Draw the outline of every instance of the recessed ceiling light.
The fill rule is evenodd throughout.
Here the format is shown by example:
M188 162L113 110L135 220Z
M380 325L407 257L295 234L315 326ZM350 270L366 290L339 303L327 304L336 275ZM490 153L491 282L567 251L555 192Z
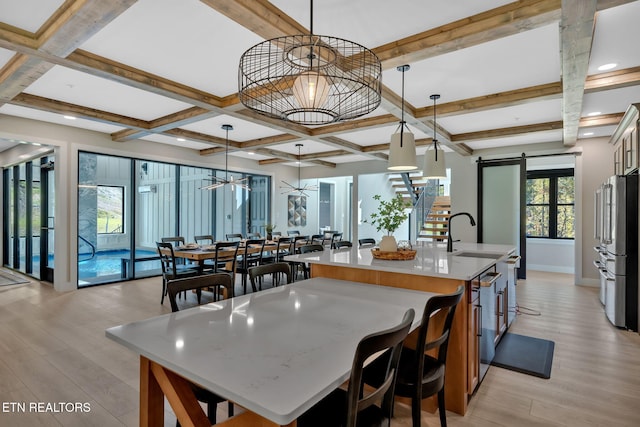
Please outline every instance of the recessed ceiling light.
M76 118L76 117L69 115L64 115L63 117L66 119L71 120L75 120Z
M300 163L300 161L296 161L295 163L299 165Z
M594 111L596 112L591 112L587 114L587 115L591 117L600 115L603 114L599 111Z
M605 71L610 70L616 67L617 65L617 63L610 63L599 66L598 69L600 71Z
M37 146L41 146L41 144L40 143L32 142L32 145Z
M255 153L256 152L251 152L251 151L246 154L250 155L254 155Z
M182 138L177 138L177 141L182 142L186 141L186 139Z
M587 132L583 133L583 136L589 136L594 135L594 132Z

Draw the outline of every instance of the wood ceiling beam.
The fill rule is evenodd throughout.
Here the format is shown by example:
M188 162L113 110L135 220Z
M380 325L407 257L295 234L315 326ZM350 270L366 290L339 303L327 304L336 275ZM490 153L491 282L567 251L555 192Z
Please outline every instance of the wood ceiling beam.
M600 11L610 8L626 4L631 3L638 0L598 0L597 3L597 10Z
M383 114L383 115L358 119L351 120L319 127L312 129L311 134L314 136L333 136L345 133L357 131L364 128L371 129L390 125L390 124L398 122L398 118L392 114Z
M564 125L563 130L563 144L572 146L577 140L582 108L585 85L586 81L595 25L595 16L597 5L597 0L562 0L562 17L560 27L561 61L561 70L563 89L563 100L562 117Z
M562 121L553 121L555 122L550 122L519 126L495 129L458 134L452 135L452 142L460 142L495 138L499 138L518 135L527 133L549 131L562 129L563 125Z
M217 116L219 113L199 107L192 107L151 121L149 121L149 131L138 131L130 129L126 129L116 132L111 135L113 141L120 142L137 139L152 133L161 133L167 130L175 128L198 121Z
M623 69L599 74L587 77L585 84L585 93L592 93L601 91L634 86L640 84L640 67L632 67L634 68Z
M281 134L268 137L254 139L254 140L245 141L241 143L241 149L246 150L265 147L278 144L285 142L293 142L302 139L294 135L286 134Z
M6 45L19 44L28 49L59 57L65 57L136 2L138 0L122 0L115 2L109 2L98 0L66 0L56 11L41 27L33 37L20 30L14 32L12 27L5 25L0 29L0 37ZM0 87L0 103L7 102L12 99L53 67L53 63L44 61L38 56L30 56L27 60L23 61L20 67L14 69L12 74L3 76Z
M593 117L587 117L581 118L580 123L580 127L583 128L603 126L616 126L620 123L625 113L621 111L620 113L606 114Z
M42 97L25 93L21 93L15 97L10 101L11 104L20 106L63 115L68 115L112 125L129 127L144 131L147 130L149 125L147 121L133 118L100 110L94 109L65 102Z
M417 34L371 49L380 59L384 69L390 69L404 64L417 62L429 58L480 44L550 24L560 19L561 0L521 0Z
M299 161L298 155L280 151L268 148L260 148L256 150L256 153L267 156L275 157L275 158L286 161ZM313 159L308 162L328 167L335 168L337 164L317 159ZM273 160L271 159L265 159L268 160ZM271 163L276 163L272 161Z
M177 129L169 129L163 132L162 134L178 138L182 138L215 146L216 147L221 147L226 148L227 139L189 130L176 128ZM229 147L235 151L239 150L241 143L233 140L229 140ZM209 151L207 154L215 154L216 152ZM201 154L206 149L200 151Z

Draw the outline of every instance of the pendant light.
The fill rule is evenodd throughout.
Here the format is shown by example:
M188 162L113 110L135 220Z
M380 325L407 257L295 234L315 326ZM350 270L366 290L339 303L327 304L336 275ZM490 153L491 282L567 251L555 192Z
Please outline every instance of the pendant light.
M214 176L209 177L208 181L212 181L212 183L208 185L201 187L201 189L208 190L214 190L218 188L230 185L232 190L234 190L236 186L242 189L249 191L251 190L249 186L246 182L249 178L245 178L238 180L234 180L233 176L229 177L228 163L229 141L229 131L233 130L233 126L229 124L224 124L220 127L226 131L226 139L225 162L225 179Z
M320 125L357 118L375 110L381 104L382 70L380 60L372 51L357 43L336 37L313 34L313 1L310 0L310 34L287 35L264 41L248 49L240 58L238 76L240 102L246 107L262 115L304 125Z
M317 191L317 186L315 185L306 184L303 186L301 186L301 148L304 144L298 143L294 145L298 148L298 158L297 162L298 166L298 185L297 187L284 181L281 182L286 185L279 188L287 190L281 193L281 194L297 192L301 195L308 196L307 191Z
M404 120L404 92L405 84L404 75L406 71L410 69L410 65L403 65L396 68L402 73L402 109L401 120L396 131L391 137L388 164L387 170L400 171L413 170L417 169L415 142L414 134L411 133Z
M433 146L428 148L424 156L424 160L423 177L429 179L444 179L447 177L446 172L446 168L444 150L441 149L437 140L436 131L437 128L436 123L436 101L440 98L440 94L434 94L429 96L433 103Z

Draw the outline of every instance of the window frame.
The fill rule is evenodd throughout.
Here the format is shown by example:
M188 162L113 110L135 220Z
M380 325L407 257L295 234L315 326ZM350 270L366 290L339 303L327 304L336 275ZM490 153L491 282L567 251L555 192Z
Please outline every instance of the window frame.
M549 204L531 203L526 203L526 208L533 206L549 206L549 221L548 226L549 232L549 236L531 236L527 234L525 238L540 239L569 240L575 240L575 226L574 229L574 237L558 237L558 228L557 219L559 206L574 206L574 226L575 224L575 177L574 168L566 168L562 169L551 169L527 170L527 181L530 179L549 179ZM558 178L574 177L574 192L573 203L558 203Z

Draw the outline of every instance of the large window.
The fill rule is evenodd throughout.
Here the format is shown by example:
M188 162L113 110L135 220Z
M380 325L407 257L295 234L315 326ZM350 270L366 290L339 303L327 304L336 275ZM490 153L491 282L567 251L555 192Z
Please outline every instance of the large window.
M575 235L574 174L573 169L555 169L553 170L533 170L527 172L527 237L559 239L573 239Z

